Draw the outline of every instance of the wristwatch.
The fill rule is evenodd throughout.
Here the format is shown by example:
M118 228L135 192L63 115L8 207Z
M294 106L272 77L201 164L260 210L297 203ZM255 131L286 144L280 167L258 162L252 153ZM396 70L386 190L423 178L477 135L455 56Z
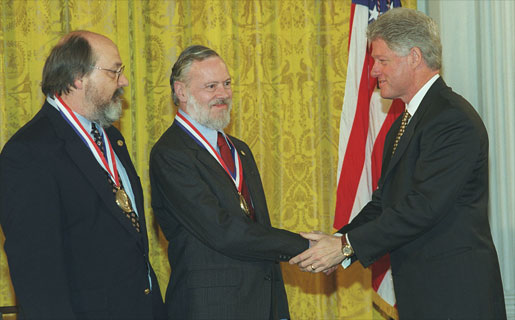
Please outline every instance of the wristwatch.
M350 244L347 241L346 236L345 234L341 236L342 247L341 250L345 258L347 258L353 255L354 255L354 251Z

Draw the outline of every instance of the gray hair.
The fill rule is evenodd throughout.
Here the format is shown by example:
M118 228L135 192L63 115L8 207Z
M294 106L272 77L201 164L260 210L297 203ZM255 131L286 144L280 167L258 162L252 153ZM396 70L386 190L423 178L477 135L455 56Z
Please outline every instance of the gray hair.
M433 70L437 70L441 69L442 59L442 47L438 27L435 21L426 15L413 9L403 8L394 8L382 15L374 22L369 25L367 31L367 38L370 43L377 39L382 39L390 49L400 56L406 56L413 47L419 48L422 52L422 56L428 67Z
M176 81L185 82L189 79L187 79L189 69L194 61L202 61L206 59L214 56L219 57L218 53L211 49L204 46L198 45L194 45L185 49L180 55L178 59L173 66L172 71L170 78L170 83L172 91L172 96L174 104L177 106L179 105L179 100L175 92L174 84Z

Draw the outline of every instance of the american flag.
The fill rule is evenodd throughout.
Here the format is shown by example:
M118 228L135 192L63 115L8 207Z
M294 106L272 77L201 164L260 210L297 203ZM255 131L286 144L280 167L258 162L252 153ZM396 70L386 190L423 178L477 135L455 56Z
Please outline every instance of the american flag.
M351 221L369 201L373 192L376 188L381 171L382 155L385 137L391 125L404 109L404 103L399 100L386 100L381 98L377 87L377 80L371 77L371 71L374 61L370 54L367 44L366 33L367 26L390 8L401 6L400 0L352 0L350 24L348 65L344 101L341 114L340 125L338 175L337 195L334 228L339 229ZM372 265L372 284L375 291L391 306L395 306L395 297L391 275L389 257L388 254Z

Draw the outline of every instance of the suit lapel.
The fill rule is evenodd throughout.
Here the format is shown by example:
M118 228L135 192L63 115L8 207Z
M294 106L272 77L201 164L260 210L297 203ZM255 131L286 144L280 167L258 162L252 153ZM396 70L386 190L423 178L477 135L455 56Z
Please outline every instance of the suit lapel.
M146 230L146 225L144 217L144 206L143 191L141 187L141 183L138 175L129 155L124 138L112 127L109 127L106 131L108 138L115 153L125 169L134 195L136 208L140 218L139 218L141 233L142 235ZM143 237L145 242L147 241L147 237ZM130 225L133 231L134 229L131 223Z
M193 150L196 154L197 159L219 177L218 181L224 184L234 192L237 192L236 187L232 179L225 170L211 154L196 142L174 122L172 125L181 137L186 146ZM238 145L233 141L237 152L239 154L242 165L243 175L253 202L255 207L256 219L263 218L257 213L261 211L256 208L258 202L255 196L257 193L254 191L257 189L255 181L250 172L250 168L248 156L242 153L241 149L238 149Z
M384 146L382 162L382 173L386 173L389 166L390 160L391 162L392 156L393 146L396 135L400 128L402 113L401 114L396 120L395 120L390 129L386 137Z
M174 122L172 125L177 133L180 135L181 139L187 147L194 151L196 155L196 158L213 172L220 176L220 181L226 181L234 187L234 183L232 179L225 170L213 156L202 146L201 146L192 138L181 128Z
M395 152L392 157L393 144L393 140L389 146L389 153L384 156L390 157L386 173L387 175L396 164L402 156L406 150L406 148L409 144L410 141L413 136L414 131L419 118L421 117L415 117L419 115L418 109L416 113L412 118L408 125L407 125L403 135L398 144L397 148ZM399 122L399 126L396 126L395 134L391 136L395 139L400 126L400 120Z
M399 143L395 152L387 165L384 177L385 179L390 174L392 170L402 157L416 131L418 125L421 121L434 100L434 98L442 89L446 87L445 83L440 76L435 82L428 91L421 102L417 110L411 119ZM393 140L395 137L400 126L400 118L394 123L397 124L395 128L392 125L392 129L396 133L390 136L389 145L389 153L385 155L385 159L390 156L393 145Z
M86 180L91 184L92 189L96 191L110 212L120 223L127 231L135 236L140 235L134 228L131 223L120 211L121 210L116 204L105 172L97 162L84 142L79 137L72 127L68 124L56 109L46 102L43 107L54 127L58 137L63 140L66 152L69 154L71 160L76 163L78 169L82 171Z
M252 160L252 157L241 150L238 150L242 164L244 177L246 183L254 206L254 212L256 219L256 221L262 224L267 225L271 224L269 216L267 213L266 200L262 192L262 188L259 184L259 180L256 178L259 173L252 171L255 166Z

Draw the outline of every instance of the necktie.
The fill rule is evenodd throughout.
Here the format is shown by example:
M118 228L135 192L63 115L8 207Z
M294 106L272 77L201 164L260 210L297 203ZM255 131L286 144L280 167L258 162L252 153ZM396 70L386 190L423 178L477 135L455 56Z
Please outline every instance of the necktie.
M409 120L411 116L408 111L407 109L406 109L401 120L401 125L398 132L393 146L392 154L392 158L395 152L399 142L405 130Z
M99 131L96 127L94 123L92 123L91 133L97 145L104 155L105 157L105 146L102 138ZM137 231L140 232L140 225L136 214L132 207L132 204L130 204L130 212L126 212L121 210L130 221ZM107 179L112 188L113 194L116 196L118 189L108 173L106 172ZM120 189L124 189L120 178Z
M235 170L235 165L231 150L223 134L218 132L217 144L219 148L221 157L226 165L233 174ZM254 209L251 201L250 194L248 188L244 179L243 180L242 185L242 189L241 193L243 196L249 208L251 220L255 221Z

